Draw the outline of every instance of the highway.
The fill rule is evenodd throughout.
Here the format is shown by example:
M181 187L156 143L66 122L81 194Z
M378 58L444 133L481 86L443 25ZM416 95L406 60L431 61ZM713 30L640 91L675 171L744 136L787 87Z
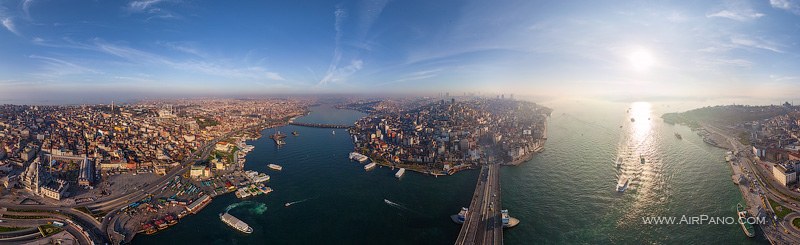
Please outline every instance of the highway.
M500 215L501 203L499 170L500 164L491 164L481 168L475 191L469 207L469 212L461 229L455 244L502 244L502 233L503 227Z

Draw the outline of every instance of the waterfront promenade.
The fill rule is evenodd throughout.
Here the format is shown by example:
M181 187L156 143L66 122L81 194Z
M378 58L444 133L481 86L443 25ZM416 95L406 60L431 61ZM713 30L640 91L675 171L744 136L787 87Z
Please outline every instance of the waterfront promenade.
M501 204L501 196L499 172L500 164L492 164L487 166L482 167L478 179L473 197L469 207L469 212L461 229L455 244L459 245L466 244L502 244L503 238L503 226L500 214Z

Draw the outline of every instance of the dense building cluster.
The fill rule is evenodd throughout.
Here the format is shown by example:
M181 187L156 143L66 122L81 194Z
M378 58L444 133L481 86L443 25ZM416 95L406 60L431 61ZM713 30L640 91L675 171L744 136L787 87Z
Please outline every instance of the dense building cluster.
M89 188L98 181L101 171L114 172L124 172L131 171L164 173L167 169L178 166L194 151L206 143L233 130L283 122L288 118L304 114L311 101L296 99L194 99L190 100L150 101L133 104L115 105L30 106L24 105L0 105L0 175L8 187L22 174L24 185L34 187L37 194L41 193L39 185L45 186L63 182L62 189L69 189L69 184ZM41 178L40 172L47 172L47 178ZM34 176L41 180L31 180Z
M398 103L396 107L377 110L375 114L357 121L352 131L357 150L371 157L379 163L390 165L408 167L412 169L428 171L434 174L452 173L460 169L486 163L517 163L529 158L532 154L542 149L546 135L546 117L550 114L550 109L528 102L500 99L471 98L460 102L453 99L428 102L421 105L417 103ZM374 104L384 106L391 104L384 102Z

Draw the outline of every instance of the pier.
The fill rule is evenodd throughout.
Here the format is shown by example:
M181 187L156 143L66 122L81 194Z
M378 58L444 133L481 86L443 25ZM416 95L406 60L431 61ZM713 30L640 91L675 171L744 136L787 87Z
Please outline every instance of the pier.
M327 128L346 129L352 126L345 125L335 124L329 124L309 123L295 122L291 121L293 122L289 122L289 125L318 128Z
M492 164L487 166L483 166L481 170L473 197L469 207L469 212L461 229L455 245L470 244L502 244L503 226L501 214L501 194L499 172L500 164Z

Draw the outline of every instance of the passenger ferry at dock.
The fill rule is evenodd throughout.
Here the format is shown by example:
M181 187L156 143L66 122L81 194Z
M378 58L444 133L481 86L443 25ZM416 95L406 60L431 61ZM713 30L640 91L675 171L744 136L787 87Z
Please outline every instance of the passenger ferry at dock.
M365 171L366 170L370 170L374 168L375 168L376 164L375 162L372 162L364 166Z
M231 215L226 212L227 213L220 213L220 218L223 222L229 226L238 230L244 233L249 234L253 232L253 229L249 225L235 217Z
M748 222L747 221L749 215L745 207L740 203L738 204L737 205L737 209L738 221L740 225L746 236L750 237L751 238L755 236L754 226Z
M458 224L462 224L464 223L469 211L468 210L467 208L463 207L462 207L460 212L457 214L451 215L451 217L452 221Z
M396 172L395 177L397 178L401 178L404 174L406 170L404 169L406 168L401 168Z
M275 164L268 164L268 167L273 170L280 171L282 170L282 166Z

